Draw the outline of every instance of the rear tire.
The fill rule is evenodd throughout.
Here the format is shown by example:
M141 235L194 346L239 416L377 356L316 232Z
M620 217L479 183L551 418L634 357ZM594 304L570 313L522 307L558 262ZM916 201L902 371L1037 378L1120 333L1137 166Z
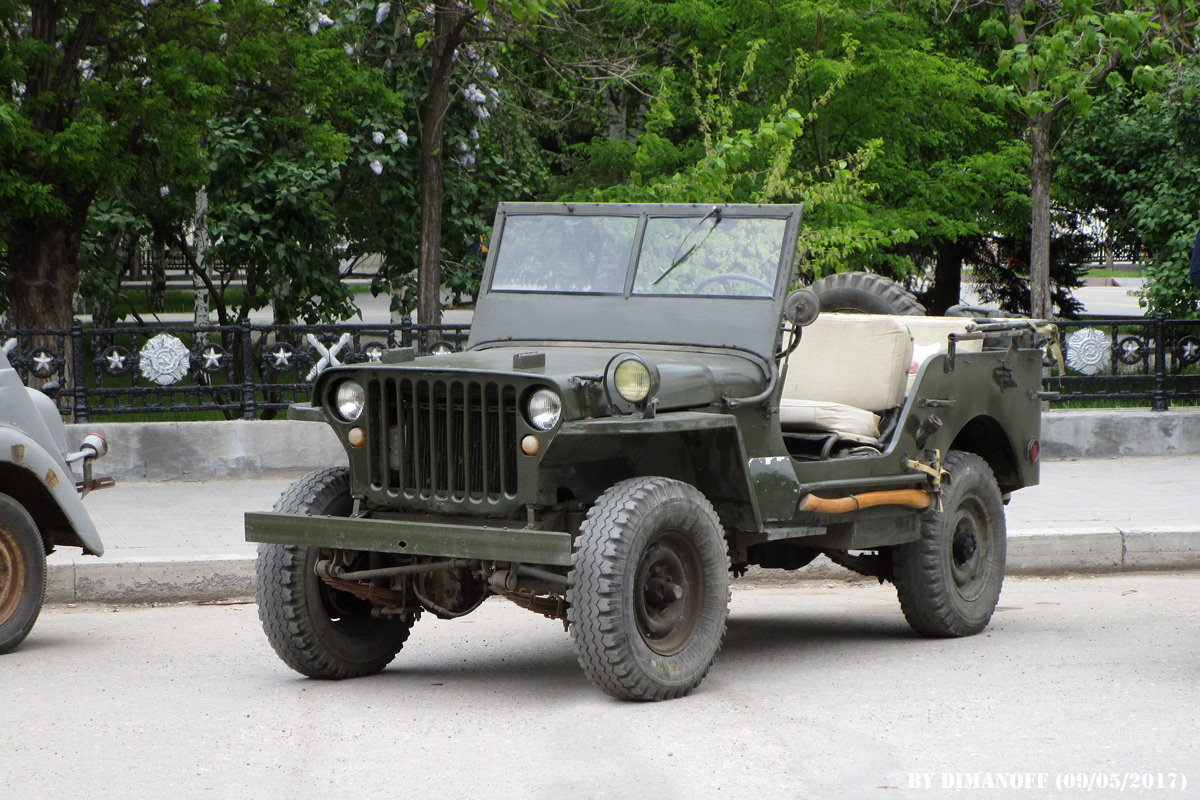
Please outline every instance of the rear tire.
M921 539L898 547L893 551L893 575L903 613L913 630L922 635L932 637L959 637L976 634L986 627L996 607L1003 583L1006 555L1006 528L1001 494L989 465L977 455L961 451L949 451L943 465L951 477L942 494L943 512L929 511L924 515Z
M47 577L45 548L36 524L24 507L7 495L0 494L0 655L13 650L26 638L38 618L45 596Z
M686 695L704 679L723 643L730 596L728 550L718 518L706 498L692 486L665 477L627 479L609 488L589 511L578 536L572 558L571 584L567 592L568 616L579 662L591 681L613 697L654 702Z
M863 272L847 272L834 274L815 281L809 288L819 296L821 313L838 312L914 316L925 316L926 310L913 295L896 282L875 274Z
M311 678L344 679L379 673L394 659L408 637L416 615L387 618L372 618L370 602L330 587L315 574L315 563L333 552L312 547L260 543L256 565L256 595L261 623L276 654L291 668ZM348 467L320 469L294 483L273 507L276 512L312 515L348 516L352 507Z

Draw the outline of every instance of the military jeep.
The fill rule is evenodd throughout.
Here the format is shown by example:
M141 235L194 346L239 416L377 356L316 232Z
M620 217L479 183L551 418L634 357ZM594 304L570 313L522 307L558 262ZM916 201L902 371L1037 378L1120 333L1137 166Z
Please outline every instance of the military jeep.
M397 655L421 614L460 618L494 594L566 624L587 677L614 697L643 700L678 698L698 686L710 668L725 635L731 580L753 566L794 571L823 553L838 564L895 584L904 615L918 634L941 637L971 635L985 628L1000 596L1006 552L1004 505L1013 490L1037 483L1043 351L1054 330L1031 321L924 317L910 294L877 276L835 276L791 292L802 211L800 206L511 204L500 206L466 351L418 357L412 349L389 350L380 362L330 368L315 381L311 405L293 406L291 416L329 423L348 453L349 466L319 470L293 484L270 513L246 514L247 540L258 542L257 600L266 635L285 664L310 677L346 678L379 672Z

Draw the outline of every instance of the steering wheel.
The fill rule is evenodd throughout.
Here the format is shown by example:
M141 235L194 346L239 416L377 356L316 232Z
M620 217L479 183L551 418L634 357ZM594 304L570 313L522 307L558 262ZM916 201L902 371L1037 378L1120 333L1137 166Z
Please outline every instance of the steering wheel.
M750 275L739 273L723 273L717 275L711 276L701 281L694 287L693 292L698 293L708 286L718 282L727 281L739 281L752 284L765 290L769 295L773 294L774 288L773 286L760 279Z

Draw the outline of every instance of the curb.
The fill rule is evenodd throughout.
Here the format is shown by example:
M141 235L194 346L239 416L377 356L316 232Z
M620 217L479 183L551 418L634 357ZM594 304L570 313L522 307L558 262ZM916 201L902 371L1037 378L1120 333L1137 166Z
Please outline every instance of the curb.
M249 556L160 558L122 561L105 561L101 559L73 560L70 564L48 564L46 603L91 603L136 604L160 602L200 602L250 597L254 595L254 556Z
M90 559L48 565L47 603L75 603L137 604L163 602L201 602L247 598L254 596L254 556L179 557L116 561ZM1163 570L1200 570L1200 528L1168 530L1084 531L1009 536L1006 575L1060 575ZM831 580L858 579L853 573L822 559L802 571L793 572L752 570L747 583L801 580Z

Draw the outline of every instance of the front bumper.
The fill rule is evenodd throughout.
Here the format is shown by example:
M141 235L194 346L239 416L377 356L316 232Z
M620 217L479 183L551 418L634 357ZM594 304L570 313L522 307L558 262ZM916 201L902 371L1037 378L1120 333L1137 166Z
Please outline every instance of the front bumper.
M246 513L245 518L246 541L402 554L561 566L571 566L572 535L568 533L520 527L506 527L499 523L470 525L405 520L354 518L275 513Z

